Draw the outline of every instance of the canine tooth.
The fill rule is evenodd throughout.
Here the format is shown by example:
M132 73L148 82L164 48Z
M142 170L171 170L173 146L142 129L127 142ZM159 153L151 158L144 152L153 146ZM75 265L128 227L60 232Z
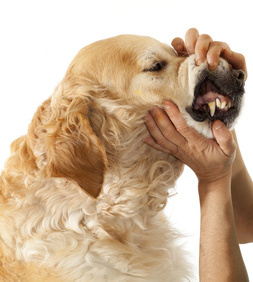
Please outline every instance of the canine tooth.
M221 102L221 109L224 109L226 105L226 101L222 101L224 102Z
M229 101L228 106L230 109L232 107L232 103L233 102Z
M214 101L209 103L208 104L210 110L210 114L213 118L215 111L215 105L216 105Z
M221 107L221 103L219 99L217 97L216 100L216 105L219 109Z

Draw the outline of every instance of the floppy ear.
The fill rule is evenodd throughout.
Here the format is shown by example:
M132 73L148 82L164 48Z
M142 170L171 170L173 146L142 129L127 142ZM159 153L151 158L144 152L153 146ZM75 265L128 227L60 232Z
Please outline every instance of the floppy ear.
M47 108L43 105L37 112L37 123L42 124L35 131L37 142L42 142L45 152L44 156L46 165L44 169L45 177L64 177L74 182L93 198L97 198L102 188L106 166L106 155L105 150L99 139L94 132L87 117L89 108L84 98L74 94L69 96L60 95L52 98L52 100L46 102ZM42 147L38 144L37 148Z

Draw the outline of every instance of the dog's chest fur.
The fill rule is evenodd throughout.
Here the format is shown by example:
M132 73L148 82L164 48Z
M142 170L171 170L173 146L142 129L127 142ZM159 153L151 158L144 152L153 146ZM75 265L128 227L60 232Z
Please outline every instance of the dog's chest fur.
M60 178L53 178L49 181L34 182L30 179L29 193L22 200L23 204L14 208L10 205L10 209L5 211L6 215L2 230L8 228L12 237L5 239L9 250L15 250L17 259L26 263L33 263L54 269L57 273L61 273L60 277L72 281L173 281L183 281L188 273L187 264L183 258L185 254L176 241L178 235L168 223L161 210L166 203L169 175L173 184L175 178L170 176L176 168L164 160L155 161L152 152L150 156L146 155L149 160L150 165L144 169L146 159L141 159L131 168L124 167L124 159L121 168L113 169L106 174L102 193L96 201L87 196L70 182ZM184 267L184 274L180 273Z

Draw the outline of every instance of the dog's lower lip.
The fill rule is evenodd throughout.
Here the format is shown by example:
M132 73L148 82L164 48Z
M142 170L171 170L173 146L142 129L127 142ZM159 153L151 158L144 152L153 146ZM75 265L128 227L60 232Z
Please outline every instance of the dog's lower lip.
M190 107L190 106L186 108L186 110L194 120L200 122L204 122L208 117L207 113L199 110L198 111L194 110L194 107Z

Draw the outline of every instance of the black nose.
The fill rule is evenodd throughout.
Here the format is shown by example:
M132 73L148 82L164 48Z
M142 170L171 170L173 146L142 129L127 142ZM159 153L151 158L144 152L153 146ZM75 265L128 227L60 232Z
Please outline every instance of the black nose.
M245 71L239 70L233 70L235 69L232 70L233 74L240 83L242 85L245 81L246 76L244 72Z

